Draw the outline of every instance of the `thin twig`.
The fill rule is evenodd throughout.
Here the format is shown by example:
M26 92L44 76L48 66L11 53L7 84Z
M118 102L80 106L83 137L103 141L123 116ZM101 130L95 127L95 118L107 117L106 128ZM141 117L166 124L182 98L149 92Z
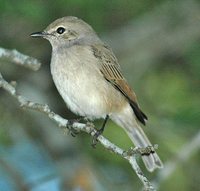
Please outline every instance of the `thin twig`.
M38 60L29 56L25 55L21 53L16 50L11 50L5 49L0 47L0 56L1 60L5 60L10 62L14 62L15 64L24 66L25 67L33 70L36 71L40 68L41 64Z

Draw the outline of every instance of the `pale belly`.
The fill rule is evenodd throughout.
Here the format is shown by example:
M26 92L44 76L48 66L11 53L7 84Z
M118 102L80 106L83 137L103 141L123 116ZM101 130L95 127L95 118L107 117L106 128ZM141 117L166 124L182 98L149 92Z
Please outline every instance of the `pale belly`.
M91 75L91 73L88 77L88 73L82 70L79 70L75 73L71 73L70 75L70 72L65 70L65 71L59 70L61 71L53 71L52 74L54 82L60 94L71 111L81 116L85 116L89 118L103 118L108 114L111 112L111 107L109 101L108 89L108 85L107 82L102 79L97 75Z

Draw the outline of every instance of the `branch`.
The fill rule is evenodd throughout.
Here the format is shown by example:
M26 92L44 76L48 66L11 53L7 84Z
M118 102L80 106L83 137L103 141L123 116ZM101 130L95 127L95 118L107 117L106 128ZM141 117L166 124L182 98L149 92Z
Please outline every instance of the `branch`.
M68 127L69 130L74 130L79 132L81 131L86 133L94 137L95 136L97 132L94 127L95 126L91 123L87 123L87 124L75 122L71 124L68 120L55 113L51 110L47 104L41 104L30 101L28 99L21 95L17 93L16 88L16 87L6 81L3 77L1 73L0 74L0 87L2 88L17 100L21 107L32 110L40 112L46 115L60 127L64 128L65 131ZM105 147L108 150L122 157L128 161L131 165L133 169L136 173L139 179L140 179L144 186L145 191L151 191L155 190L149 181L145 176L138 165L136 159L135 155L137 154L141 154L141 152L144 152L144 149L141 150L137 148L131 149L131 153L130 151L125 151L119 147L112 143L107 139L104 136L100 135L97 139L101 145ZM36 60L27 56L21 54L15 51L10 51L6 50L7 55L7 58L11 58L16 64L19 64L34 70L39 69L40 65L40 63ZM14 58L16 52L17 56L17 59ZM31 61L32 59L33 63L32 65ZM9 53L11 54L9 57ZM1 58L1 53L0 55ZM1 52L1 48L0 51Z
M36 71L40 68L41 64L38 60L29 56L25 55L21 53L16 50L11 50L5 49L0 47L0 58L3 60L10 61L8 62L13 62L18 65L21 65L25 67L33 70Z

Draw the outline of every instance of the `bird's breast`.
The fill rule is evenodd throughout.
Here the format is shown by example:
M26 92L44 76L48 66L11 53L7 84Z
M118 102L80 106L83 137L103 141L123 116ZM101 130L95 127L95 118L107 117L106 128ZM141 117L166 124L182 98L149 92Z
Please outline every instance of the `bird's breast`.
M107 87L106 82L103 78L99 70L93 65L95 61L91 54L90 58L90 53L85 52L82 56L78 54L78 50L74 52L68 52L61 56L53 54L51 62L51 71L55 85L56 85L57 89L71 111L82 116L86 116L90 118L100 118L105 116L109 111L109 103L107 93Z

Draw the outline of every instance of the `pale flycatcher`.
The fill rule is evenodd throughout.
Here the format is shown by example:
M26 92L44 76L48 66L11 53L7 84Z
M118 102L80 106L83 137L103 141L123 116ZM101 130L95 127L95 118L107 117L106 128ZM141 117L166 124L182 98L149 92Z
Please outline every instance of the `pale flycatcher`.
M33 33L31 37L42 37L48 40L52 44L51 72L53 79L58 91L66 103L70 110L76 114L92 119L104 118L106 122L109 117L117 124L123 128L129 136L133 143L140 148L144 148L152 145L139 124L140 121L144 126L147 119L145 114L141 110L137 102L136 95L130 87L121 72L120 66L114 54L109 46L102 42L90 25L78 18L70 16L58 19L49 25L44 31ZM142 158L145 164L146 168L150 171L163 166L161 161L156 152L153 152L147 155L143 155Z

